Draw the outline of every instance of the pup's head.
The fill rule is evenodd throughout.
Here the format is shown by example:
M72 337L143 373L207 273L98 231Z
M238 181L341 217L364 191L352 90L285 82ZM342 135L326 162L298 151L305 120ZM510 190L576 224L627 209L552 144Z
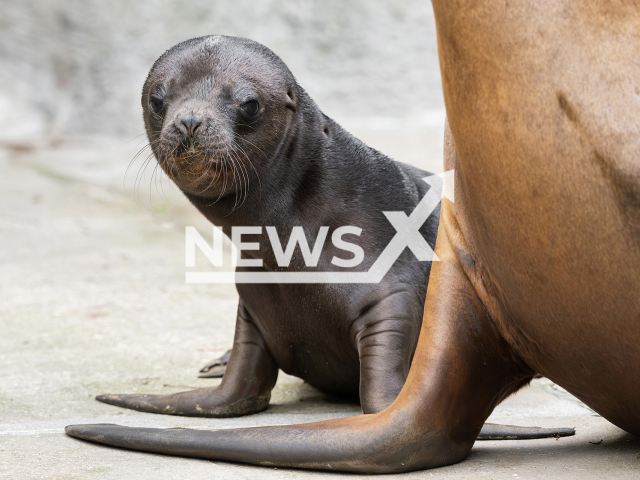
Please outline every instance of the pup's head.
M295 79L282 61L266 47L248 39L220 36L208 36L185 41L171 48L155 62L144 85L142 96L145 126L152 149L161 167L185 193L214 199L229 195L246 195L249 178L258 174L279 149L296 112L299 92Z

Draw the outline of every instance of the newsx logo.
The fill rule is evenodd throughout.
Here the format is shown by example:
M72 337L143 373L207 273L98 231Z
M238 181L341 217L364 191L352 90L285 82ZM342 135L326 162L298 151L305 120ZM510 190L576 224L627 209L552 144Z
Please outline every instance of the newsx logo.
M400 211L382 212L397 232L367 272L331 271L323 272L313 271L292 271L186 272L186 283L379 283L406 247L409 248L418 261L435 261L439 260L419 230L444 196L454 202L454 170L423 178L431 187L410 215ZM301 226L293 227L288 243L284 248L274 226L266 226L266 231L277 262L280 267L288 267L296 247L300 248L306 267L316 267L327 239L329 227L321 227L312 248L309 244ZM223 233L221 228L214 226L212 246L192 227L186 227L186 267L195 267L196 246L215 267L223 267ZM242 236L263 234L263 226L235 226L231 232L233 267L262 267L263 259L251 258L241 258L242 251L259 250L260 246L258 242L242 242ZM361 264L364 259L364 250L359 245L345 241L342 236L349 234L359 236L363 230L354 226L342 226L332 232L331 241L336 248L351 253L354 257L346 259L334 256L330 262L340 268L352 268Z
M283 248L275 226L265 226L277 263L279 267L289 267L292 258L297 245L299 245L306 267L316 267L327 239L329 227L324 225L320 228L312 249L308 242L302 226L294 226L285 250ZM195 247L197 246L215 267L223 267L223 233L221 228L213 226L213 247L210 246L194 227L186 227L186 267L195 267ZM232 249L231 262L232 267L263 267L262 259L249 259L241 257L241 251L260 250L260 244L256 242L242 242L242 235L262 235L262 226L234 226L231 230L231 245ZM364 250L358 245L346 241L341 237L346 234L360 235L362 231L359 227L349 226L345 226L335 229L331 237L331 241L336 248L352 253L354 258L344 259L334 256L330 262L338 267L349 268L357 266L364 260Z

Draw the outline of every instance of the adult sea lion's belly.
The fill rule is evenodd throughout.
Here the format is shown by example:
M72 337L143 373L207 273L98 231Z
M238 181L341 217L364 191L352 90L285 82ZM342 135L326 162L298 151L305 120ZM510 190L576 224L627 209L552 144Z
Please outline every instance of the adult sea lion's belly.
M640 103L636 88L640 70L640 35L619 35L627 26L616 22L617 30L602 32L586 19L577 31L576 13L570 10L559 16L523 16L520 31L511 17L509 29L480 29L488 34L470 39L459 37L458 42L473 41L473 48L457 46L471 55L463 62L444 64L445 96L458 158L445 168L456 168L456 193L454 209L460 238L471 260L469 268L480 296L502 334L528 366L558 382L611 421L628 430L640 433L640 413L634 408L640 395L640 336L640 121ZM548 41L532 44L517 57L510 54L519 41L530 35L529 29L541 29ZM603 57L601 51L618 52L606 62L591 60ZM537 26L530 18L554 19ZM564 48L552 48L555 41ZM491 58L481 56L491 50Z

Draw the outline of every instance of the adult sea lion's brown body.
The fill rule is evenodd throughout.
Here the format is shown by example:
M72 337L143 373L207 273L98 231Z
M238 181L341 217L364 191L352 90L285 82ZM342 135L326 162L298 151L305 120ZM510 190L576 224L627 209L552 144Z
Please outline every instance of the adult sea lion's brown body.
M465 458L484 422L495 406L538 372L555 381L613 423L633 434L640 434L640 334L640 62L640 14L634 2L447 2L438 0L434 3L444 92L448 118L445 147L445 169L455 169L456 203L443 201L436 251L441 261L433 264L419 343L406 384L397 399L380 413L305 425L210 432L182 430L165 431L101 425L69 426L68 433L88 440L140 450L269 465L367 472L398 472L450 464Z

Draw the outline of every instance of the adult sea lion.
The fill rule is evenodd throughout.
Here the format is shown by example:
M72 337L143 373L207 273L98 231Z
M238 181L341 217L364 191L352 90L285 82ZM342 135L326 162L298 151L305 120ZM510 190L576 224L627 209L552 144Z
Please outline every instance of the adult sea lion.
M617 426L633 434L640 435L640 285L640 47L640 12L634 2L547 1L483 2L434 0L444 94L449 122L446 132L445 167L456 171L456 202L443 201L436 252L441 261L433 263L420 338L407 381L395 402L379 413L302 425L218 431L160 430L98 425L69 426L68 434L106 444L156 452L267 465L365 472L398 472L446 465L464 459L492 408L538 372L553 380Z

